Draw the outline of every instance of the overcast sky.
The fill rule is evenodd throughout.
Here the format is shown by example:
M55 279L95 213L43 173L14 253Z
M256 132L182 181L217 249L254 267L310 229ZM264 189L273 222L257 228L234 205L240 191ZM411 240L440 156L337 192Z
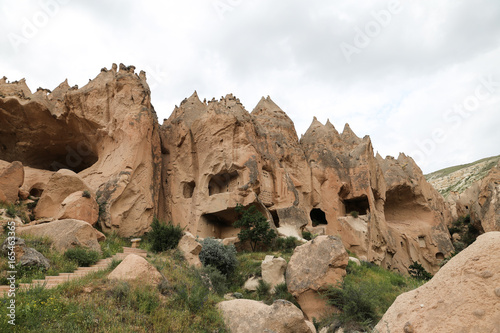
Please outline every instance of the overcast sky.
M328 118L340 132L347 122L358 136L370 135L375 150L383 156L404 152L414 158L425 173L445 167L469 162L500 153L500 0L393 1L312 0L214 0L146 1L67 0L13 1L0 0L0 74L12 81L24 78L33 92L39 87L52 89L67 78L70 85L77 84L81 87L96 76L102 67L110 68L113 62L137 66L137 71L145 69L152 92L152 100L161 123L183 99L197 90L199 97L208 99L234 93L250 112L262 96L269 96L293 119L299 137L308 129L314 115L324 124Z

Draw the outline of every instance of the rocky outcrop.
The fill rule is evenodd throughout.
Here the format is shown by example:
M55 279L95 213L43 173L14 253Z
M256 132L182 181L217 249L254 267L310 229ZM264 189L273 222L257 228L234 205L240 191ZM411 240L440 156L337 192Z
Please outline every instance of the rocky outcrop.
M4 170L0 170L0 202L15 203L18 199L19 188L23 185L24 179L24 171L23 166L21 162L16 161L6 166Z
M46 270L50 268L50 262L48 259L35 249L26 246L24 239L16 237L11 238L6 238L1 247L2 254L7 257L12 251L15 255L15 262L23 267L26 266L34 267L38 267L42 268Z
M471 222L483 232L500 231L500 161L481 182L478 195L476 200L470 203L471 207Z
M119 71L114 64L111 70L103 69L96 78L80 89L70 87L66 81L51 92L40 90L32 94L24 81L9 83L4 79L0 80L0 130L1 136L0 159L8 162L19 161L35 170L40 170L30 183L34 190L43 189L47 173L53 173L61 169L71 169L89 185L92 193L96 193L101 210L101 224L104 231L116 230L122 237L145 233L148 229L153 217L157 213L160 177L160 166L161 154L156 115L150 100L150 92L144 72L135 75L133 66L128 67L121 65ZM37 177L41 182L34 182Z
M113 280L120 280L125 281L134 280L138 280L142 283L152 285L156 285L163 280L163 277L158 270L145 259L138 255L134 254L130 254L108 275L108 279Z
M247 333L264 332L287 333L316 333L314 326L310 327L306 321L302 312L296 306L289 302L284 300L278 300L269 306L257 301L241 299L225 301L218 304L226 325L232 333Z
M96 230L87 222L78 220L64 219L42 224L27 226L17 228L16 231L19 235L26 234L38 237L48 237L52 242L52 247L60 252L64 252L68 249L75 247L84 247L95 251L102 252L98 240L101 233Z
M345 275L349 257L341 241L338 237L330 236L319 236L314 239L296 248L289 262L286 272L286 279L288 290L297 300L302 309L308 318L312 320L312 318L321 319L327 312L332 310L326 303L325 299L317 293L326 290L328 286L335 285L342 280Z
M410 157L400 153L399 159L389 158L383 160L378 156L387 186L384 213L388 232L390 248L382 264L387 267L403 272L408 269L408 263L419 262L428 271L435 274L439 269L439 263L454 250L450 240L450 236L446 226L451 220L451 215L443 198L426 180L420 169Z
M201 268L202 264L199 258L199 254L202 249L202 245L197 241L193 235L189 233L185 233L178 243L178 248L181 252L188 263L193 266Z
M270 285L271 291L273 293L276 286L280 284L285 283L285 277L284 275L286 270L287 264L286 260L280 257L276 258L271 255L267 255L261 264L262 280Z
M95 199L89 191L78 191L67 196L61 204L61 207L55 218L58 219L72 219L85 221L94 226L98 220L99 214L99 207Z
M321 230L328 235L340 235L344 246L363 259L404 273L412 261L419 261L428 271L435 272L440 261L452 251L447 231L441 226L450 218L435 191L429 186L412 160L403 156L396 159L376 157L369 137L358 138L347 123L340 134L329 121L324 125L315 119L299 141L292 121L269 97L261 99L250 114L236 97L230 94L218 100L200 101L196 92L182 102L162 124L158 125L144 74L135 75L133 67L122 66L105 69L82 89L70 88L66 81L49 94L43 89L32 95L24 81L12 84L0 79L0 130L1 135L0 165L17 160L23 163L26 175L22 190L41 197L36 213L58 219L62 202L72 193L82 189L70 189L56 200L50 213L40 214L46 209L50 178L60 169L70 169L85 182L98 203L100 225L104 231L116 230L122 236L140 235L147 231L154 215L180 225L195 236L234 240L239 230L232 225L238 217L235 208L239 203L246 207L254 204L279 234L301 238L303 228ZM401 226L410 225L411 231L402 231ZM404 201L398 201L399 194L403 195ZM410 212L414 206L418 213ZM45 124L38 127L29 124Z
M473 244L454 257L426 284L412 291L400 295L384 315L374 330L381 333L390 332L497 332L500 328L500 274L497 269L500 265L500 232L491 232L480 236Z

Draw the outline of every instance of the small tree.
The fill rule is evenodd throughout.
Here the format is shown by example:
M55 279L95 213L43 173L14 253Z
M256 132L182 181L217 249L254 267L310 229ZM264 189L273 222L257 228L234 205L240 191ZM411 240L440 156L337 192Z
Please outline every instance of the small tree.
M263 214L258 211L255 206L251 206L247 209L244 209L242 205L238 204L235 209L240 216L240 218L234 223L234 227L242 228L237 237L243 242L249 240L252 251L255 251L259 243L270 244L277 235L275 231L270 227L269 223Z
M426 281L431 279L432 278L432 274L426 271L425 269L422 265L417 262L413 262L413 264L409 266L409 274L413 277L421 280L425 280Z

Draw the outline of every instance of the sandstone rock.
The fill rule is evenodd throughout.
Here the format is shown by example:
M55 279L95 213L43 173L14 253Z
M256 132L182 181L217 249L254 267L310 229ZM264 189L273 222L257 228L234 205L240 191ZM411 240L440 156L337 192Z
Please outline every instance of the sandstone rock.
M7 202L8 200L6 196L0 188L0 202Z
M18 263L22 266L42 267L46 270L50 268L50 261L34 248L27 247L23 238L14 237L13 239L9 238L6 238L1 247L2 255L7 256L10 251L9 247L14 246L15 259L16 263Z
M99 214L99 207L94 197L90 195L90 192L76 191L65 198L61 204L61 208L55 217L57 219L72 219L85 221L94 226L98 220Z
M45 183L45 176L61 169L70 169L80 176L98 196L103 211L102 226L105 231L116 230L122 236L127 237L141 234L149 229L153 216L158 214L162 154L160 147L159 127L154 109L151 104L150 91L144 74L139 76L131 69L116 71L102 71L96 78L80 89L71 89L66 80L49 94L43 91L32 94L24 81L19 83L0 82L0 107L3 111L0 131L4 148L0 152L0 160L11 161L18 160L37 171L24 190L37 192ZM44 125L31 127L30 123ZM68 194L78 190L73 187Z
M349 257L349 261L351 262L351 261L355 263L357 266L361 266L361 263L359 259L354 257Z
M327 312L333 310L327 306L324 299L319 296L317 292L324 290L330 285L334 285L342 280L346 273L345 269L348 263L348 255L341 241L338 237L330 236L318 236L314 240L310 241L303 245L296 248L289 262L286 272L286 279L289 292L296 298L307 318L312 319L313 317L320 318Z
M22 189L19 189L18 193L18 197L22 200L28 200L30 194L29 193L29 192Z
M251 277L244 283L243 288L244 289L250 291L256 291L258 286L259 286L259 282L261 279L257 277Z
M282 258L275 258L271 255L266 256L261 265L262 276L262 280L270 285L272 294L274 291L274 287L277 285L285 282L285 278L284 275L286 270L287 264L286 260Z
M61 169L50 178L34 211L36 218L51 217L58 218L61 213L62 205L64 201L68 196L77 191L91 191L89 187L77 174L70 170L65 169Z
M481 181L477 198L471 205L471 220L474 225L484 232L495 231L500 231L500 162L495 167L491 169L487 176Z
M178 246L179 249L188 263L193 266L198 267L203 266L199 258L199 254L202 249L202 245L196 241L195 237L191 234L187 233L180 239Z
M108 279L125 280L138 280L142 283L153 285L158 284L163 278L159 271L144 258L140 256L134 254L130 254L108 275Z
M15 203L18 199L19 188L21 187L24 181L24 170L23 166L21 162L15 161L5 168L0 174L0 190L3 195L0 201L5 201L9 203Z
M380 333L401 331L416 332L496 332L500 327L500 316L499 297L495 294L495 290L500 284L500 274L497 269L500 265L500 232L489 232L478 237L474 243L454 257L428 282L415 290L400 295L384 315L375 329Z
M67 219L41 224L23 227L21 227L16 230L19 235L28 234L39 237L48 237L53 241L52 246L58 251L63 252L70 248L77 246L85 247L95 251L101 252L100 246L97 239L99 237L97 231L87 222L83 221Z
M217 305L222 313L226 325L232 333L247 333L264 332L287 333L310 333L315 332L307 324L303 314L297 307L288 301L280 300L275 301L271 306L269 306L257 301L242 299L237 300L223 301Z

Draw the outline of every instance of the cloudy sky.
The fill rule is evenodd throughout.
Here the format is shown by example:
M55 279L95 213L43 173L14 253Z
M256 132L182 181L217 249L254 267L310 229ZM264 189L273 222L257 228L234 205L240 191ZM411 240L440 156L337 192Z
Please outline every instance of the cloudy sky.
M269 95L294 121L299 137L308 129L314 115L324 124L328 118L340 132L347 122L359 136L370 135L375 149L383 156L404 152L413 157L425 172L500 154L500 0L389 1L315 0L194 0L172 1L41 0L37 1L0 1L0 74L12 81L25 78L33 92L38 87L53 89L67 77L70 85L83 86L104 67L110 68L112 63L132 64L147 72L153 102L161 123L182 100L197 90L200 97L209 99L233 92L250 112L261 97Z

